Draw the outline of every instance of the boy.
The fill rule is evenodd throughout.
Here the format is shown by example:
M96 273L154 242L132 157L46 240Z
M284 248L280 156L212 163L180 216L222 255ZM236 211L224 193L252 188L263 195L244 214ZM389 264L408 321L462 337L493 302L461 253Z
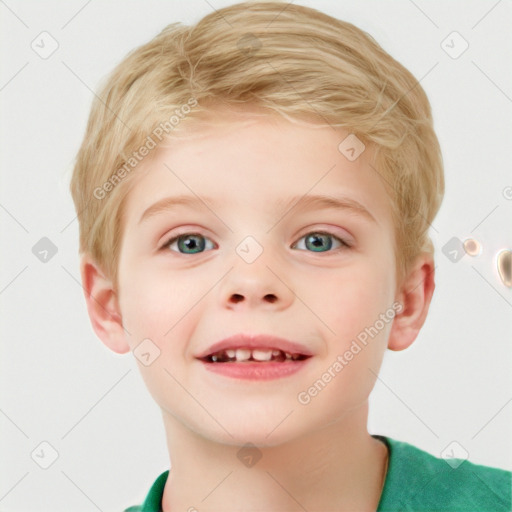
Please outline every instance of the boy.
M367 432L368 401L386 348L402 351L414 341L425 320L434 289L433 246L427 231L441 204L444 191L442 160L427 96L412 75L359 29L309 8L276 2L236 4L208 15L191 28L173 24L148 43L130 54L114 71L94 105L70 186L80 221L81 273L89 315L96 334L116 353L133 351L148 389L162 410L171 468L157 478L143 504L126 511L283 511L510 510L510 472L465 462L456 468L410 445Z

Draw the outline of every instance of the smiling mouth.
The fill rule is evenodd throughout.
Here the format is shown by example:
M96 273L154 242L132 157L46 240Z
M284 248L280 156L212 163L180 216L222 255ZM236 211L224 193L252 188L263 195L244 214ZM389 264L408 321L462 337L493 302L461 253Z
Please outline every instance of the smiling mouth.
M205 362L210 363L252 363L256 362L261 363L295 361L299 361L307 359L312 356L296 353L290 353L277 349L262 349L239 348L235 349L228 349L219 351L199 359Z

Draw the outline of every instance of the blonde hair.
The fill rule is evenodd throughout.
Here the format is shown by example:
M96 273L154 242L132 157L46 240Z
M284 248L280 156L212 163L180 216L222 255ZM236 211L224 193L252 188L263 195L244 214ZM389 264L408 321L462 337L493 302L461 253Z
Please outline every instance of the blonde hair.
M253 105L289 119L304 119L313 115L328 125L344 128L375 149L374 167L387 185L395 228L397 284L401 282L413 260L423 251L433 256L434 248L427 231L440 206L444 193L444 178L441 151L434 129L430 105L423 89L411 73L381 48L371 36L353 25L307 7L277 2L244 2L221 9L206 16L193 26L172 23L153 39L130 53L113 71L93 104L85 136L78 154L70 186L80 225L80 253L88 253L118 288L117 270L123 227L123 209L141 153L151 156L157 143L192 119L197 119L214 105Z

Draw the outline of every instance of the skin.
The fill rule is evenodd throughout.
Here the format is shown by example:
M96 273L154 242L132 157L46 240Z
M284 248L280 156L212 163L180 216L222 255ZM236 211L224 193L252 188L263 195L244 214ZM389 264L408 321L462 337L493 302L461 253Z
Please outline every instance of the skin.
M386 349L401 350L413 343L426 318L434 288L434 263L429 255L420 255L401 284L395 282L394 236L388 196L380 177L370 166L372 154L369 147L352 163L337 148L348 134L342 130L245 113L222 113L223 123L194 125L142 163L128 197L120 256L118 289L87 254L81 258L81 272L89 314L96 334L117 354L132 351L148 337L161 353L148 367L136 360L146 385L162 412L172 468L164 490L163 510L238 511L272 510L279 511L376 510L381 493L387 454L384 445L367 433L368 401ZM290 377L267 381L241 381L210 373L193 356L223 338L242 332L272 334L302 343L315 354L304 369ZM298 394L308 389L348 348L360 332L371 325L397 301L404 307L308 404L299 403ZM284 201L307 194L345 195L361 203L376 221L342 209L305 209L284 207ZM218 202L175 208L138 223L143 211L161 198L176 194L213 198ZM165 242L182 233L201 233L205 238L205 251L183 254L178 245ZM255 238L264 252L250 265L235 250L247 235ZM322 251L312 251L305 236L320 231L351 242L352 248L340 246L336 238L325 237ZM249 441L261 457L253 467L246 467L236 455Z

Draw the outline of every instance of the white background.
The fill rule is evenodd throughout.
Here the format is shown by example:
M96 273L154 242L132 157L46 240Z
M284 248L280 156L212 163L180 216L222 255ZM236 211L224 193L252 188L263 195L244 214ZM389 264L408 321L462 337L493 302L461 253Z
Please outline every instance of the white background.
M142 501L155 477L169 466L160 412L144 386L131 353L120 357L104 347L91 328L79 279L78 254L78 227L68 185L75 155L83 135L93 94L102 78L133 48L155 36L165 25L177 21L192 24L208 13L233 2L216 0L172 1L90 1L44 2L7 0L0 2L1 30L0 76L2 184L0 194L0 220L3 238L0 271L1 328L2 336L0 413L1 445L0 511L117 511ZM510 1L299 1L362 27L420 80L432 103L436 130L442 145L446 176L446 198L431 231L436 248L436 290L427 322L413 346L402 353L388 353L371 400L370 431L406 441L438 456L454 440L467 450L470 461L511 469L512 383L511 361L512 321L512 290L499 283L495 256L502 248L512 248L511 163L512 63L512 7ZM477 239L483 246L482 255L452 263L441 250L452 237ZM55 53L44 60L31 48L31 42L46 30L60 45ZM453 60L440 46L443 40L455 30L470 44L461 56ZM31 251L40 238L47 237L59 248L57 254L44 264ZM46 440L60 455L48 469L43 469L30 457L33 450L47 458L51 449L38 446Z

